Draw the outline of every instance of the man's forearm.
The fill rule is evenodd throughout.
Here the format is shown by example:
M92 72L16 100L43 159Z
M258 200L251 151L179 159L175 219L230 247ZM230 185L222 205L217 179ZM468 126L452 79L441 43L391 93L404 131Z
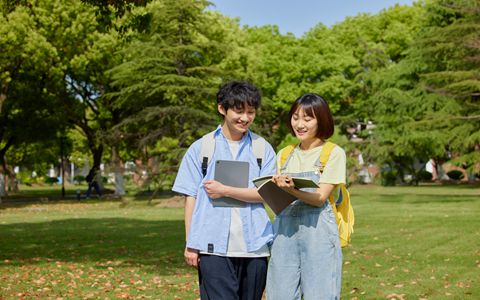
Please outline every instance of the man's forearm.
M259 194L256 188L242 188L232 187L230 186L226 188L225 195L232 198L240 200L244 202L251 203L264 203L263 199Z
M193 212L195 205L196 200L195 198L190 196L186 196L185 199L184 217L185 227L185 240L187 241L189 235L192 217Z

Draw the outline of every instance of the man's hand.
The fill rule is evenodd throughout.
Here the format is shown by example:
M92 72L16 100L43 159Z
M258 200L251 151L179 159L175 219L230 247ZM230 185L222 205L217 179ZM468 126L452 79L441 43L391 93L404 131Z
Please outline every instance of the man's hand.
M226 190L226 186L217 181L213 180L206 180L203 185L204 185L205 190L210 198L215 199L220 198L226 196L225 194Z
M193 267L198 268L199 260L199 251L195 249L187 248L185 248L184 255L185 261L188 265Z

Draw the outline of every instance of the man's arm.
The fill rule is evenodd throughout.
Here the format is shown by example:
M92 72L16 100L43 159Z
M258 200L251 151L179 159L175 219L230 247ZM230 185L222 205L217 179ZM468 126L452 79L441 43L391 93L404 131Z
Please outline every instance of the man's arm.
M262 203L263 201L262 197L258 193L256 188L241 188L228 186L224 185L217 181L213 180L206 180L204 183L205 190L210 198L215 199L223 197L228 197L236 199L244 202L251 203Z
M186 196L185 199L184 221L185 223L185 235L187 241L188 239L190 229L193 211L195 206L196 199L190 196ZM198 250L185 247L184 256L185 260L187 264L196 268L198 267L199 257Z

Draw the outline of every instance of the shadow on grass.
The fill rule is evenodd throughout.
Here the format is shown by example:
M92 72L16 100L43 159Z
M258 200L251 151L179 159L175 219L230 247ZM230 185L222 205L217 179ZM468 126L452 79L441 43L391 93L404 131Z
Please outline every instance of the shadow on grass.
M424 204L433 203L452 203L471 202L475 202L479 200L479 197L476 195L447 195L449 196L441 195L430 194L412 195L403 195L381 194L375 194L374 196L370 196L369 202L370 201L389 203L406 203L417 204L426 203ZM356 197L361 198L366 197L362 195L359 195Z
M120 261L122 265L131 266L139 266L160 275L167 275L172 274L180 268L186 268L183 261L184 231L183 222L179 220L151 221L123 218L109 218L97 219L81 218L34 223L18 223L6 225L0 225L0 264L19 265L41 263L48 261L62 261L80 263L94 263L99 268L106 268L103 263L111 261Z
M86 203L93 204L97 203L110 202L122 202L122 199L108 198L109 197L102 198L98 198L84 199L78 200L75 195L67 195L63 198L59 196L55 198L49 197L42 197L36 196L17 198L13 198L9 196L8 198L2 198L2 202L0 204L0 210L10 208L20 208L29 207L33 204L50 205L56 205L64 203L67 204L67 203L71 205L80 204L84 205Z

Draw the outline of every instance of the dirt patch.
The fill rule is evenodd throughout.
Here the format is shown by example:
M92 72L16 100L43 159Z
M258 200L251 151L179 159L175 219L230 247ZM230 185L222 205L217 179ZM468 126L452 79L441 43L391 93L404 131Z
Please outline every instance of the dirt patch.
M155 207L166 208L180 208L184 207L185 198L182 196L173 196L173 197L161 200L161 202L156 205L155 206Z

